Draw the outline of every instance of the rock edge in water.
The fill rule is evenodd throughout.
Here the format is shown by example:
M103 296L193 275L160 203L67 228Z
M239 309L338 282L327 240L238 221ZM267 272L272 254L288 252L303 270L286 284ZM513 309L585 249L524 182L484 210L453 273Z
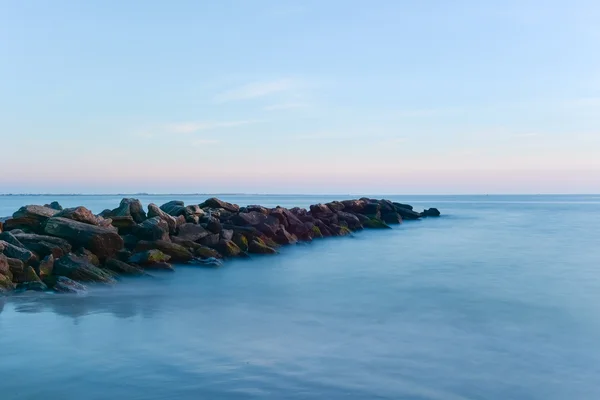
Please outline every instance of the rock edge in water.
M365 198L312 205L307 209L297 207L289 209L281 207L269 208L258 205L242 207L213 197L200 204L187 206L181 201L171 201L160 206L150 203L145 213L140 200L125 197L118 207L95 215L85 207L63 209L57 202L42 206L36 205L23 206L10 217L0 221L0 293L29 290L80 293L86 289L82 284L88 282L112 284L122 276L148 276L151 271L174 271L171 262L195 265L218 266L226 259L254 254L276 254L280 246L326 237L343 236L362 229L389 229L391 224L398 224L402 221L441 216L439 210L431 208L418 213L410 205L383 200Z

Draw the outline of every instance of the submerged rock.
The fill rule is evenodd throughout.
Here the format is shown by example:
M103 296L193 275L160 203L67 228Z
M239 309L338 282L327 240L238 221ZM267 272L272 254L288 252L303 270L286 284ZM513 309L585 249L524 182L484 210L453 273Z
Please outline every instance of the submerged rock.
M441 215L440 211L436 208L431 208L423 211L421 215L425 217L438 217Z

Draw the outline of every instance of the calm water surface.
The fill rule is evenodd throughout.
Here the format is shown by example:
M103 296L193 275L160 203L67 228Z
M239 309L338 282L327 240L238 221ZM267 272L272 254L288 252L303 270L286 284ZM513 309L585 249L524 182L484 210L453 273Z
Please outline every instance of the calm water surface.
M219 270L179 265L176 273L151 279L128 280L112 288L93 288L87 296L25 294L0 300L0 369L2 399L413 399L600 399L600 196L406 196L395 199L422 207L439 206L445 217L406 223L388 232L366 231L349 238L336 238L285 248L281 255L229 262ZM0 215L8 215L24 204L59 200L64 206L85 205L97 212L118 205L119 196L51 197L0 197ZM240 204L303 206L333 198L308 196L221 196ZM166 196L141 196L142 201L161 204L173 198ZM189 204L201 202L206 196L176 196Z

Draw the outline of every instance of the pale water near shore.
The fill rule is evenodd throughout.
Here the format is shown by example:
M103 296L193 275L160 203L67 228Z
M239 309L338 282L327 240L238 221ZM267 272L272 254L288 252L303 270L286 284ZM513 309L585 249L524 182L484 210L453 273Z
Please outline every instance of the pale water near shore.
M0 300L0 377L1 399L104 399L337 399L600 399L600 196L384 196L414 205L417 210L438 206L444 217L406 223L389 231L365 231L348 238L329 239L282 249L282 255L234 261L217 270L179 265L177 272L154 279L127 280L110 289L94 289L86 296L28 294ZM121 196L29 197L0 197L0 216L10 214L22 205L57 200L64 206L86 205L96 212L117 206ZM240 204L299 206L352 196L219 196ZM180 199L189 204L198 203L209 196L138 196L145 204Z

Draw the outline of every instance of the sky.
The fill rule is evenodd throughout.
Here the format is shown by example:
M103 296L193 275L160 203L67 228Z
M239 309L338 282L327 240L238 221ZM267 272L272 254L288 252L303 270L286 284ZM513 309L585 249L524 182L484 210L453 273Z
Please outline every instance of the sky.
M370 193L393 194L600 193L600 2L594 0L554 1L405 0L203 1L97 0L73 1L0 0L0 193L225 193Z

